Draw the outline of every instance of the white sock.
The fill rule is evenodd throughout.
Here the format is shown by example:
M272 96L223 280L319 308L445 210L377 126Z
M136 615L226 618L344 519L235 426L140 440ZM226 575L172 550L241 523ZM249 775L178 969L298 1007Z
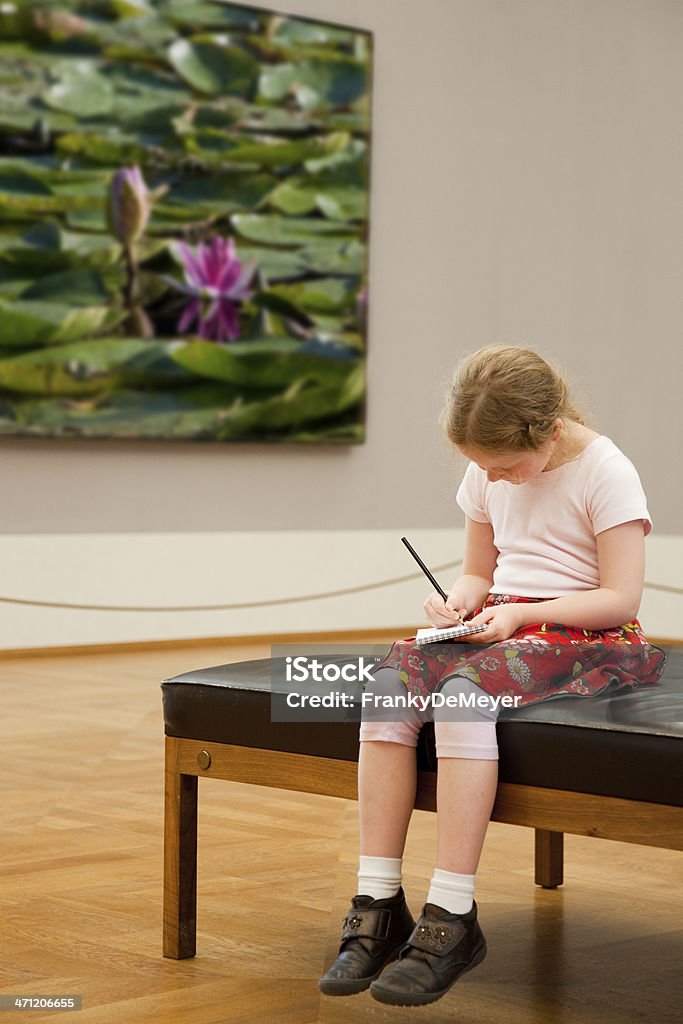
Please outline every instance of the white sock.
M370 895L374 899L382 899L392 897L399 891L402 877L402 858L389 858L361 855L359 859L358 882L358 894Z
M472 907L475 888L475 875L465 875L447 871L439 868L435 868L430 885L427 902L435 904L451 913L463 914L468 912Z

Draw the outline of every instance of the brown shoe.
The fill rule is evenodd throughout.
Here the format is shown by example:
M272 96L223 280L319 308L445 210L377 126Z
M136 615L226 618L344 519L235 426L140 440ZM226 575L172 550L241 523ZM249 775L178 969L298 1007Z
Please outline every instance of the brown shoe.
M476 902L467 914L452 914L433 904L427 903L414 930L401 950L397 961L371 985L371 995L380 1002L402 1006L416 1006L429 1004L441 998L462 975L482 962L486 955L486 942L478 923Z
M375 899L366 895L358 895L352 898L352 905L343 923L340 949L338 957L318 983L320 990L327 995L350 995L366 990L388 962L395 958L414 928L415 923L405 901L404 891L401 887L397 894L391 898Z

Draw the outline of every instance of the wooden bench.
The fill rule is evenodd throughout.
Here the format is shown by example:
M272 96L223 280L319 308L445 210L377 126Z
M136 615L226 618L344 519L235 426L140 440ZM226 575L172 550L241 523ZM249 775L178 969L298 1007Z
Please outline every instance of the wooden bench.
M683 850L683 649L667 647L667 664L663 678L656 686L605 694L588 699L570 696L502 714L497 727L500 751L499 786L491 820L535 829L535 882L544 888L555 888L563 882L563 833L567 833L679 850ZM271 721L271 679L274 661L263 659L191 671L161 683L166 735L163 954L176 959L195 956L198 779L219 779L351 799L357 799L358 720L311 723ZM418 783L415 808L436 810L436 762L432 723L423 728L418 746Z

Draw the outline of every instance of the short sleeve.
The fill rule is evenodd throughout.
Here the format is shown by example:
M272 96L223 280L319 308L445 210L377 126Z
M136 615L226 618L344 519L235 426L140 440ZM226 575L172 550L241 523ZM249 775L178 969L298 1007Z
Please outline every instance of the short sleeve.
M489 524L490 520L485 508L483 488L483 476L474 463L470 462L456 494L456 502L466 515L474 521Z
M591 480L587 496L587 509L595 535L615 526L634 520L642 519L645 537L651 532L653 525L648 512L646 498L637 470L631 461L620 452L598 464Z

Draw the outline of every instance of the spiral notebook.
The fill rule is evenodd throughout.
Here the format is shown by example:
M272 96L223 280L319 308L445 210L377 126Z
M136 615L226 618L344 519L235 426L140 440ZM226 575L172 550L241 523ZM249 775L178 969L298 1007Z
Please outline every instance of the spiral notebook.
M463 624L451 627L441 628L423 628L417 630L415 640L416 645L420 646L435 642L458 639L460 637L478 633L486 630L487 625L483 623L476 625L471 625Z

